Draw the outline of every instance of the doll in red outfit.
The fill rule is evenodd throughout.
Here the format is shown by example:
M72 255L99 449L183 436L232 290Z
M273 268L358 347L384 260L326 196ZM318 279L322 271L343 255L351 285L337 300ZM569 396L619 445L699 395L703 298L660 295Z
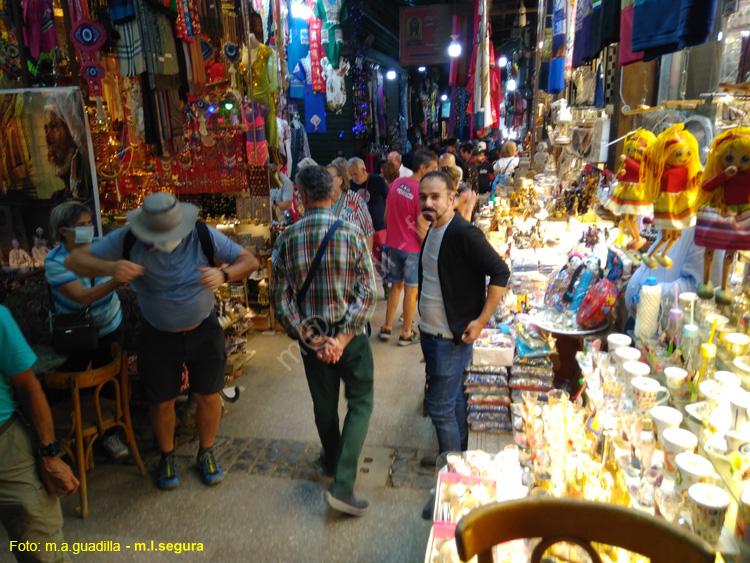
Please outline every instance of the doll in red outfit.
M684 128L684 124L677 124L662 132L646 152L641 170L641 178L647 197L653 198L654 216L654 226L662 231L661 239L648 254L643 256L643 262L650 268L656 268L658 264L671 269L672 261L667 254L679 239L684 229L694 226L696 221L696 212L695 205L700 182L702 166L700 161L698 144L694 136Z
M714 289L710 277L715 250L725 250L721 288L715 291L716 301L721 304L731 304L732 297L727 288L729 274L736 250L750 250L750 127L738 127L729 130L716 137L712 145L702 181L695 238L696 245L705 247L704 270L704 281L698 288L699 296L706 299L714 298Z
M638 222L638 218L642 216L650 216L653 212L653 201L648 198L643 185L640 181L640 171L642 160L647 148L656 140L656 136L650 131L643 129L639 129L626 136L619 169L617 173L618 183L613 190L607 206L615 215L622 217L621 222L622 230L632 237L627 249L638 251L647 243L646 239L641 236Z

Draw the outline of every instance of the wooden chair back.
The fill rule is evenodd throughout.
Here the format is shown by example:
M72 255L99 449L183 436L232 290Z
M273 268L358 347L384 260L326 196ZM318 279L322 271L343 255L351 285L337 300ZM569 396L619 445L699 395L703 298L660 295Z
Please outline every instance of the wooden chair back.
M530 498L484 506L473 511L460 521L456 530L456 541L459 555L464 562L477 555L479 563L492 563L492 546L517 539L542 538L542 542L535 548L531 558L531 563L538 563L546 550L557 542L567 542L579 545L590 555L594 563L600 563L601 559L592 546L593 542L619 547L649 557L653 563L671 562L690 563L706 563L715 561L715 552L700 538L665 521L625 507L576 499Z
M79 372L54 372L46 374L44 378L44 382L47 387L57 389L66 389L70 388L74 379L76 386L80 389L85 389L95 387L116 377L120 373L123 368L123 360L124 356L121 349L117 344L113 344L112 349L112 354L113 360L109 363L99 368L89 369Z

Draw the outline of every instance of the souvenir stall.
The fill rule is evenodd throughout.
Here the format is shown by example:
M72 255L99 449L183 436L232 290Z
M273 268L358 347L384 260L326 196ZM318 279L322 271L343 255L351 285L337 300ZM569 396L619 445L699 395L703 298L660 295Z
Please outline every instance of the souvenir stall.
M657 44L632 22L673 16L664 3L646 1L626 8L606 1L575 11L573 53L581 40L604 46L604 40L589 39L596 22L617 5L620 45L581 57L584 64L555 61L548 80L558 79L557 98L541 94L537 107L538 125L547 135L522 159L512 182L498 182L476 222L512 267L511 290L489 329L481 335L465 377L470 451L449 456L436 482L437 497L426 561L456 561L455 526L460 516L481 505L512 498L548 496L580 498L621 505L662 518L690 532L729 559L745 560L750 552L748 530L750 514L750 316L750 277L746 217L748 210L747 152L750 98L742 65L750 8L744 1L723 12L716 83L687 100L693 68L685 51L661 60L678 79L646 104L644 84L631 87L644 92L641 104L629 106L616 91L611 108L595 102L601 87L605 100L623 66L610 73L605 67L664 55L707 40L717 3L694 3L709 11L690 33L672 21L675 44ZM495 561L529 557L535 542L506 543L495 550ZM557 547L550 554L571 561L583 556L572 548ZM632 556L606 547L601 553L612 560L635 560ZM555 2L555 9L567 9L568 2ZM621 135L610 143L610 129ZM568 53L556 49L554 60Z

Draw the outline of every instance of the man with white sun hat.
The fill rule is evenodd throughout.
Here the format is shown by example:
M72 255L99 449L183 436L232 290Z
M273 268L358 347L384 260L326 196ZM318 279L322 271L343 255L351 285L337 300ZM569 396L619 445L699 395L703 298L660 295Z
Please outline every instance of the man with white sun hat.
M157 484L162 489L171 489L180 485L174 459L175 399L180 393L182 366L187 366L191 391L197 402L196 421L200 445L197 461L203 482L209 486L220 482L224 475L212 451L221 416L221 404L218 392L223 388L226 357L223 333L214 310L214 290L226 282L243 280L260 265L254 256L217 230L198 221L198 208L191 204L177 201L171 193L161 192L146 196L141 207L128 213L128 226L114 231L87 247L76 249L66 260L66 267L82 276L110 276L121 283L129 283L136 294L143 317L138 355L140 375L149 404L153 430L162 454Z

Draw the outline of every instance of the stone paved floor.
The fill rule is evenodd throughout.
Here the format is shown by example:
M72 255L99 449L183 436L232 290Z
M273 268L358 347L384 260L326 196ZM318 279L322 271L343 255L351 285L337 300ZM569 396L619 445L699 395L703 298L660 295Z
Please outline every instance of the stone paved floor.
M83 553L73 561L191 561L422 562L430 525L419 517L430 487L434 484L434 470L420 468L419 459L437 448L431 422L421 416L424 366L419 345L403 348L373 340L376 370L374 411L357 481L358 493L371 502L370 512L361 520L342 516L328 510L323 497L325 483L313 465L320 448L313 420L311 402L300 359L291 342L283 336L256 336L250 344L258 353L240 382L244 389L238 402L227 406L216 448L227 475L225 481L211 490L200 483L194 464L197 445L184 435L177 453L182 484L176 491L160 492L130 464L98 463L89 476L90 517L82 521L77 515L78 497L64 499L65 535L69 542L119 541L120 553ZM133 552L135 542L202 542L204 551L178 554ZM139 429L141 451L151 471L158 462L143 422ZM7 541L0 529L0 562L8 560ZM385 305L381 300L373 325L377 329L382 321ZM346 409L341 401L342 420Z

